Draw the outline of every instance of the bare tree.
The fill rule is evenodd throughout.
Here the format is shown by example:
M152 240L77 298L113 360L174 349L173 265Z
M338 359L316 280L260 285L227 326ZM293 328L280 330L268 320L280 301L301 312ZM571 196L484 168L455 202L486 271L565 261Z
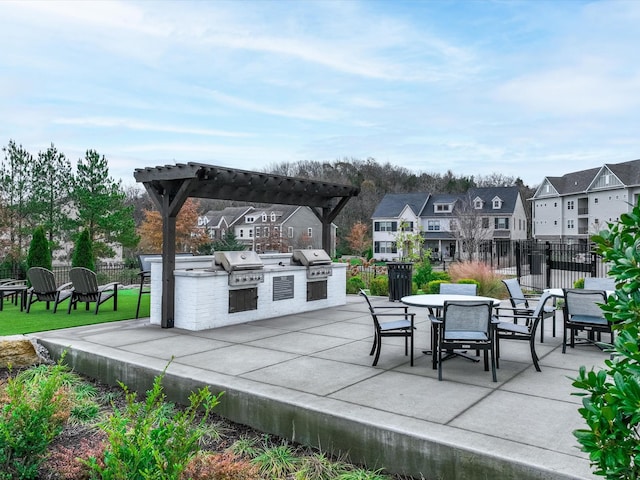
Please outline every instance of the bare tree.
M462 197L456 203L454 209L451 230L462 249L464 258L470 261L474 259L475 252L478 252L480 245L491 238L492 232L490 228L489 220L488 216L483 215L482 205L475 202L473 198L468 194Z

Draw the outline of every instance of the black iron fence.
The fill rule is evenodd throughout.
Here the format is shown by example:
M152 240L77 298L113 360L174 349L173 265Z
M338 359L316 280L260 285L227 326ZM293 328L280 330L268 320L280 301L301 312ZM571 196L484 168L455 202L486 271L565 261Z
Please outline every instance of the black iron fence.
M105 263L96 266L96 273L100 284L112 282L118 282L123 285L133 285L139 283L139 269L131 269L124 263ZM25 269L15 265L15 267L8 267L0 268L0 279L10 278L15 279L26 279L26 274ZM56 278L56 282L58 285L69 282L69 271L72 266L54 266L52 270Z

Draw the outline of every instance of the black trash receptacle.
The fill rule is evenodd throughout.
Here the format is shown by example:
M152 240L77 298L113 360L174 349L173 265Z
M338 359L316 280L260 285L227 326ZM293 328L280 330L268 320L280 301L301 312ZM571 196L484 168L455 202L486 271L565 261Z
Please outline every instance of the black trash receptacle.
M398 262L387 262L389 285L389 301L399 301L404 296L412 295L412 263Z
M542 252L533 252L529 254L530 268L530 274L535 275L542 274L543 264L544 260L544 256Z

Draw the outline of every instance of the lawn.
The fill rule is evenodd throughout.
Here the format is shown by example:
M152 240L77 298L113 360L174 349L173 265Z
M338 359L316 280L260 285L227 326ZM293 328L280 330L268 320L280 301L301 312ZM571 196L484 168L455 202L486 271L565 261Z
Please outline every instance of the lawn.
M118 310L113 312L113 299L108 300L100 306L99 313L95 315L95 303L91 303L90 310L86 311L83 304L78 305L78 309L67 315L68 300L58 305L58 310L55 315L52 308L47 311L45 302L37 302L32 305L29 313L23 312L9 300L5 299L4 308L0 313L0 336L29 333L110 322L135 318L138 295L138 288L124 289L118 291ZM149 317L150 295L143 295L140 310L140 318Z

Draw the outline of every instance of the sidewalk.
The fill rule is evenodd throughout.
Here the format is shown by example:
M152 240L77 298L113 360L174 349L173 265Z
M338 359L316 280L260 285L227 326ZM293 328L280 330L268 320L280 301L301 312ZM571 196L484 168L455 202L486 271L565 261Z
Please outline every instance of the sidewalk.
M571 431L585 426L578 412L581 398L572 395L571 379L581 366L601 365L607 355L593 347L578 347L561 354L561 315L558 311L557 337L551 337L551 321L545 321L545 342L536 344L542 372L534 371L526 342L502 341L498 383L493 383L481 364L458 358L445 362L442 383L431 366L431 357L420 352L430 344L426 310L415 309L417 322L415 366L410 368L401 339L384 338L378 367L371 367L372 323L363 299L350 295L345 306L199 332L159 328L142 319L33 334L55 357L67 349L67 360L76 370L110 383L119 380L140 392L148 389L154 376L161 372L172 358L164 384L171 399L184 399L188 392L207 384L215 391L226 391L217 412L233 420L303 443L316 445L328 452L349 452L352 461L427 479L593 479L586 454L580 451ZM376 304L388 303L385 298L373 298Z

